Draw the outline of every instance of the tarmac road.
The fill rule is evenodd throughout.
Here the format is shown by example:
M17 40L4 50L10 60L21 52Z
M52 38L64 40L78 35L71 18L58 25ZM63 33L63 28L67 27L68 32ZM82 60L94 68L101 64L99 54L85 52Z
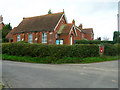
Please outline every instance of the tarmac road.
M118 88L118 61L113 61L97 63L85 64L39 64L27 63L8 61L3 61L2 64L2 73L3 77L2 79L5 85L11 88Z

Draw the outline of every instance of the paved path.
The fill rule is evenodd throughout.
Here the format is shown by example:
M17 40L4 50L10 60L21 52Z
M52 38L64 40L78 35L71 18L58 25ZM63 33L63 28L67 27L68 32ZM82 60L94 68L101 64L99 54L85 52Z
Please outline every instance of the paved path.
M98 63L86 64L47 64L38 64L26 63L7 61L3 61L3 80L5 84L12 88L118 88L118 61L114 61Z

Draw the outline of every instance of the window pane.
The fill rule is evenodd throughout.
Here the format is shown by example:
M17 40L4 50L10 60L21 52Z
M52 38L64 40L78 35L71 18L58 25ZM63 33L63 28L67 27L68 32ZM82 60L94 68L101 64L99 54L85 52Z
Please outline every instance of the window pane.
M17 42L19 42L21 38L20 35L17 35Z
M47 33L42 33L42 43L47 43Z
M32 34L29 34L29 43L33 43L33 38Z
M60 40L60 44L62 45L63 44L63 40Z
M57 40L57 33L55 33L55 37Z
M58 45L59 44L59 40L56 40L56 44Z

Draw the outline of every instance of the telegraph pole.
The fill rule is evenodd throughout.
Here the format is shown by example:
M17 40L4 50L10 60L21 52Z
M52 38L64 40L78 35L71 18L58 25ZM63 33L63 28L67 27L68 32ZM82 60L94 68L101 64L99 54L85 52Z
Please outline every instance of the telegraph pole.
M119 23L120 19L120 0L118 3L118 12L117 16L118 28L118 42L119 40L119 36L120 36L119 32L120 34L120 21Z

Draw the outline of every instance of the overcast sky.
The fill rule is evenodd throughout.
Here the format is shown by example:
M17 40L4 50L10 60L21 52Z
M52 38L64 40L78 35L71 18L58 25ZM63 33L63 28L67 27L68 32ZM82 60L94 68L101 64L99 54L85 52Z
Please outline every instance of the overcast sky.
M95 40L98 37L109 37L111 41L113 38L113 32L117 30L117 21L118 5L118 1L120 0L1 0L0 3L0 15L3 15L5 25L6 24L10 22L12 26L12 27L16 27L22 21L23 17L29 17L42 15L47 14L49 9L53 10L52 11L52 13L62 12L64 8L65 12L65 14L67 18L68 23L71 23L73 19L75 19L75 23L77 26L82 23L83 24L83 28L93 28L95 36Z

